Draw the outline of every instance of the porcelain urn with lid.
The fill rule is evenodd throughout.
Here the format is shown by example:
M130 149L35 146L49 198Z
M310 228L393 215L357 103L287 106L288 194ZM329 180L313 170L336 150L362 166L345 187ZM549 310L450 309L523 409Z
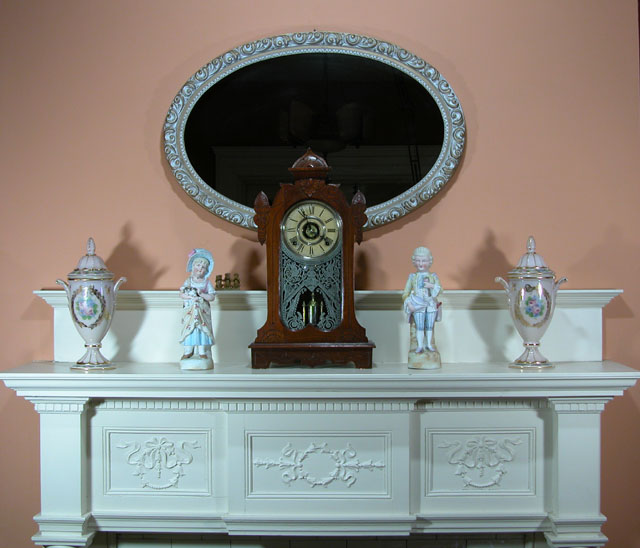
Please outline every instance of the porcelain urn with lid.
M536 251L536 244L534 238L530 236L527 243L527 251L520 260L517 266L507 274L508 282L498 276L494 280L502 284L507 294L510 312L516 329L522 338L525 350L510 366L520 368L537 368L549 367L553 366L542 354L539 349L541 339L548 327L554 311L557 292L560 285L568 280L564 277L556 280L554 272L548 268L543 259Z
M60 279L55 281L63 286L67 294L69 307L73 323L85 342L86 353L77 361L75 368L87 370L114 368L101 352L101 342L108 331L112 321L117 293L121 284L125 282L127 278L122 277L114 284L114 275L107 268L103 260L95 254L95 244L93 239L89 238L87 244L87 253L80 259L76 268L68 276L68 283Z

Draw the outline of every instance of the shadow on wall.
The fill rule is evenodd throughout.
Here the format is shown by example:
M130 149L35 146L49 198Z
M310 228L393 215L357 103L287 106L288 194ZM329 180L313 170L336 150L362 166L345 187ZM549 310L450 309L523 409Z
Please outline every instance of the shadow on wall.
M461 287L475 289L497 286L494 277L503 276L514 267L507 259L502 251L496 246L495 233L488 229L482 246L476 253L467 266L462 268L459 274L452 276ZM483 321L484 315L480 314L471 315L476 329L486 346L486 354L489 360L501 362L510 361L505 352L505 342L513 336L515 330L512 325L505 326L499 326L497 322Z
M382 262L380 258L380 254L379 249L374 246L367 246L365 250L358 246L355 250L354 264L355 274L355 290L370 290L376 288L385 287L387 277L385 273L379 266Z
M241 283L240 289L247 290L266 290L266 246L261 246L255 241L240 239L236 239L232 245L231 250L231 255L234 262L231 268L232 273L239 272Z
M458 283L458 287L462 287L466 289L499 289L499 285L495 281L496 276L505 276L509 270L513 269L515 262L519 257L509 261L504 254L496 245L496 238L493 230L487 230L483 243L466 267L462 266L457 274L453 274L452 277Z
M154 289L158 280L166 271L166 267L159 268L139 250L132 241L132 233L130 223L126 223L121 230L120 241L115 247L111 254L105 262L110 270L114 273L115 280L122 276L127 277L127 282L120 288L125 289L139 288ZM117 354L110 358L114 361L125 361L131 358L128 353L131 345L142 324L143 315L127 313L127 311L119 311L120 321L113 323L111 329L111 334L116 338Z
M108 266L109 270L113 271L116 277L123 276L127 277L127 282L123 289L141 288L148 289L155 289L158 279L167 271L167 267L157 267L150 258L145 257L132 241L132 233L130 223L126 223L121 230L120 242L115 247L109 258L105 261Z

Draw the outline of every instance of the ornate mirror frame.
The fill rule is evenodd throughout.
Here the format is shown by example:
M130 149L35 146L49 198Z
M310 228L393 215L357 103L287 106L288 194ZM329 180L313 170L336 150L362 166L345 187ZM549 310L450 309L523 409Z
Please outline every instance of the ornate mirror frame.
M177 181L191 198L214 214L236 225L255 230L254 210L224 196L208 186L191 165L185 149L185 127L191 110L205 92L223 78L247 65L280 56L310 53L337 53L364 57L388 64L413 78L427 90L437 105L442 115L444 126L443 144L438 158L428 173L414 186L394 198L365 210L368 220L364 230L378 227L400 218L419 207L435 196L453 175L464 150L466 128L463 112L457 97L449 84L435 68L419 57L396 45L362 35L314 31L274 36L245 44L216 57L191 76L182 87L169 108L164 126L164 148L166 157Z

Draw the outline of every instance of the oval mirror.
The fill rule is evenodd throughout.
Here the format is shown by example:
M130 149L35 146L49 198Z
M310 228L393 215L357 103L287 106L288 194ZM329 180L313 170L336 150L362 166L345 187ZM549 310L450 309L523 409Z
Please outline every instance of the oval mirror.
M367 201L367 230L398 219L428 201L445 185L455 171L465 146L465 122L460 104L449 84L433 66L396 45L359 35L315 31L273 37L246 44L217 57L195 73L181 88L168 112L164 128L165 155L178 182L193 199L219 217L246 228L255 229L253 203L257 193L264 190L272 201L280 182L291 182L287 169L310 147L324 158L332 168L330 182L338 183L349 201L356 190L362 191Z

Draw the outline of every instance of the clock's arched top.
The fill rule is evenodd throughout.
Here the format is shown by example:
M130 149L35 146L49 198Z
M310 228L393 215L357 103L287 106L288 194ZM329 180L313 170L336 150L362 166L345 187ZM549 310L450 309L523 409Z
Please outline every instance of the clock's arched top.
M195 72L178 92L168 111L164 127L164 152L178 184L198 203L216 215L238 225L255 230L253 200L261 189L272 197L279 183L289 181L286 169L310 145L332 165L331 182L340 184L348 199L360 189L368 200L366 230L384 225L420 207L442 189L458 166L465 144L465 124L460 102L449 84L432 65L395 44L356 34L315 31L275 36L248 43L220 55Z

